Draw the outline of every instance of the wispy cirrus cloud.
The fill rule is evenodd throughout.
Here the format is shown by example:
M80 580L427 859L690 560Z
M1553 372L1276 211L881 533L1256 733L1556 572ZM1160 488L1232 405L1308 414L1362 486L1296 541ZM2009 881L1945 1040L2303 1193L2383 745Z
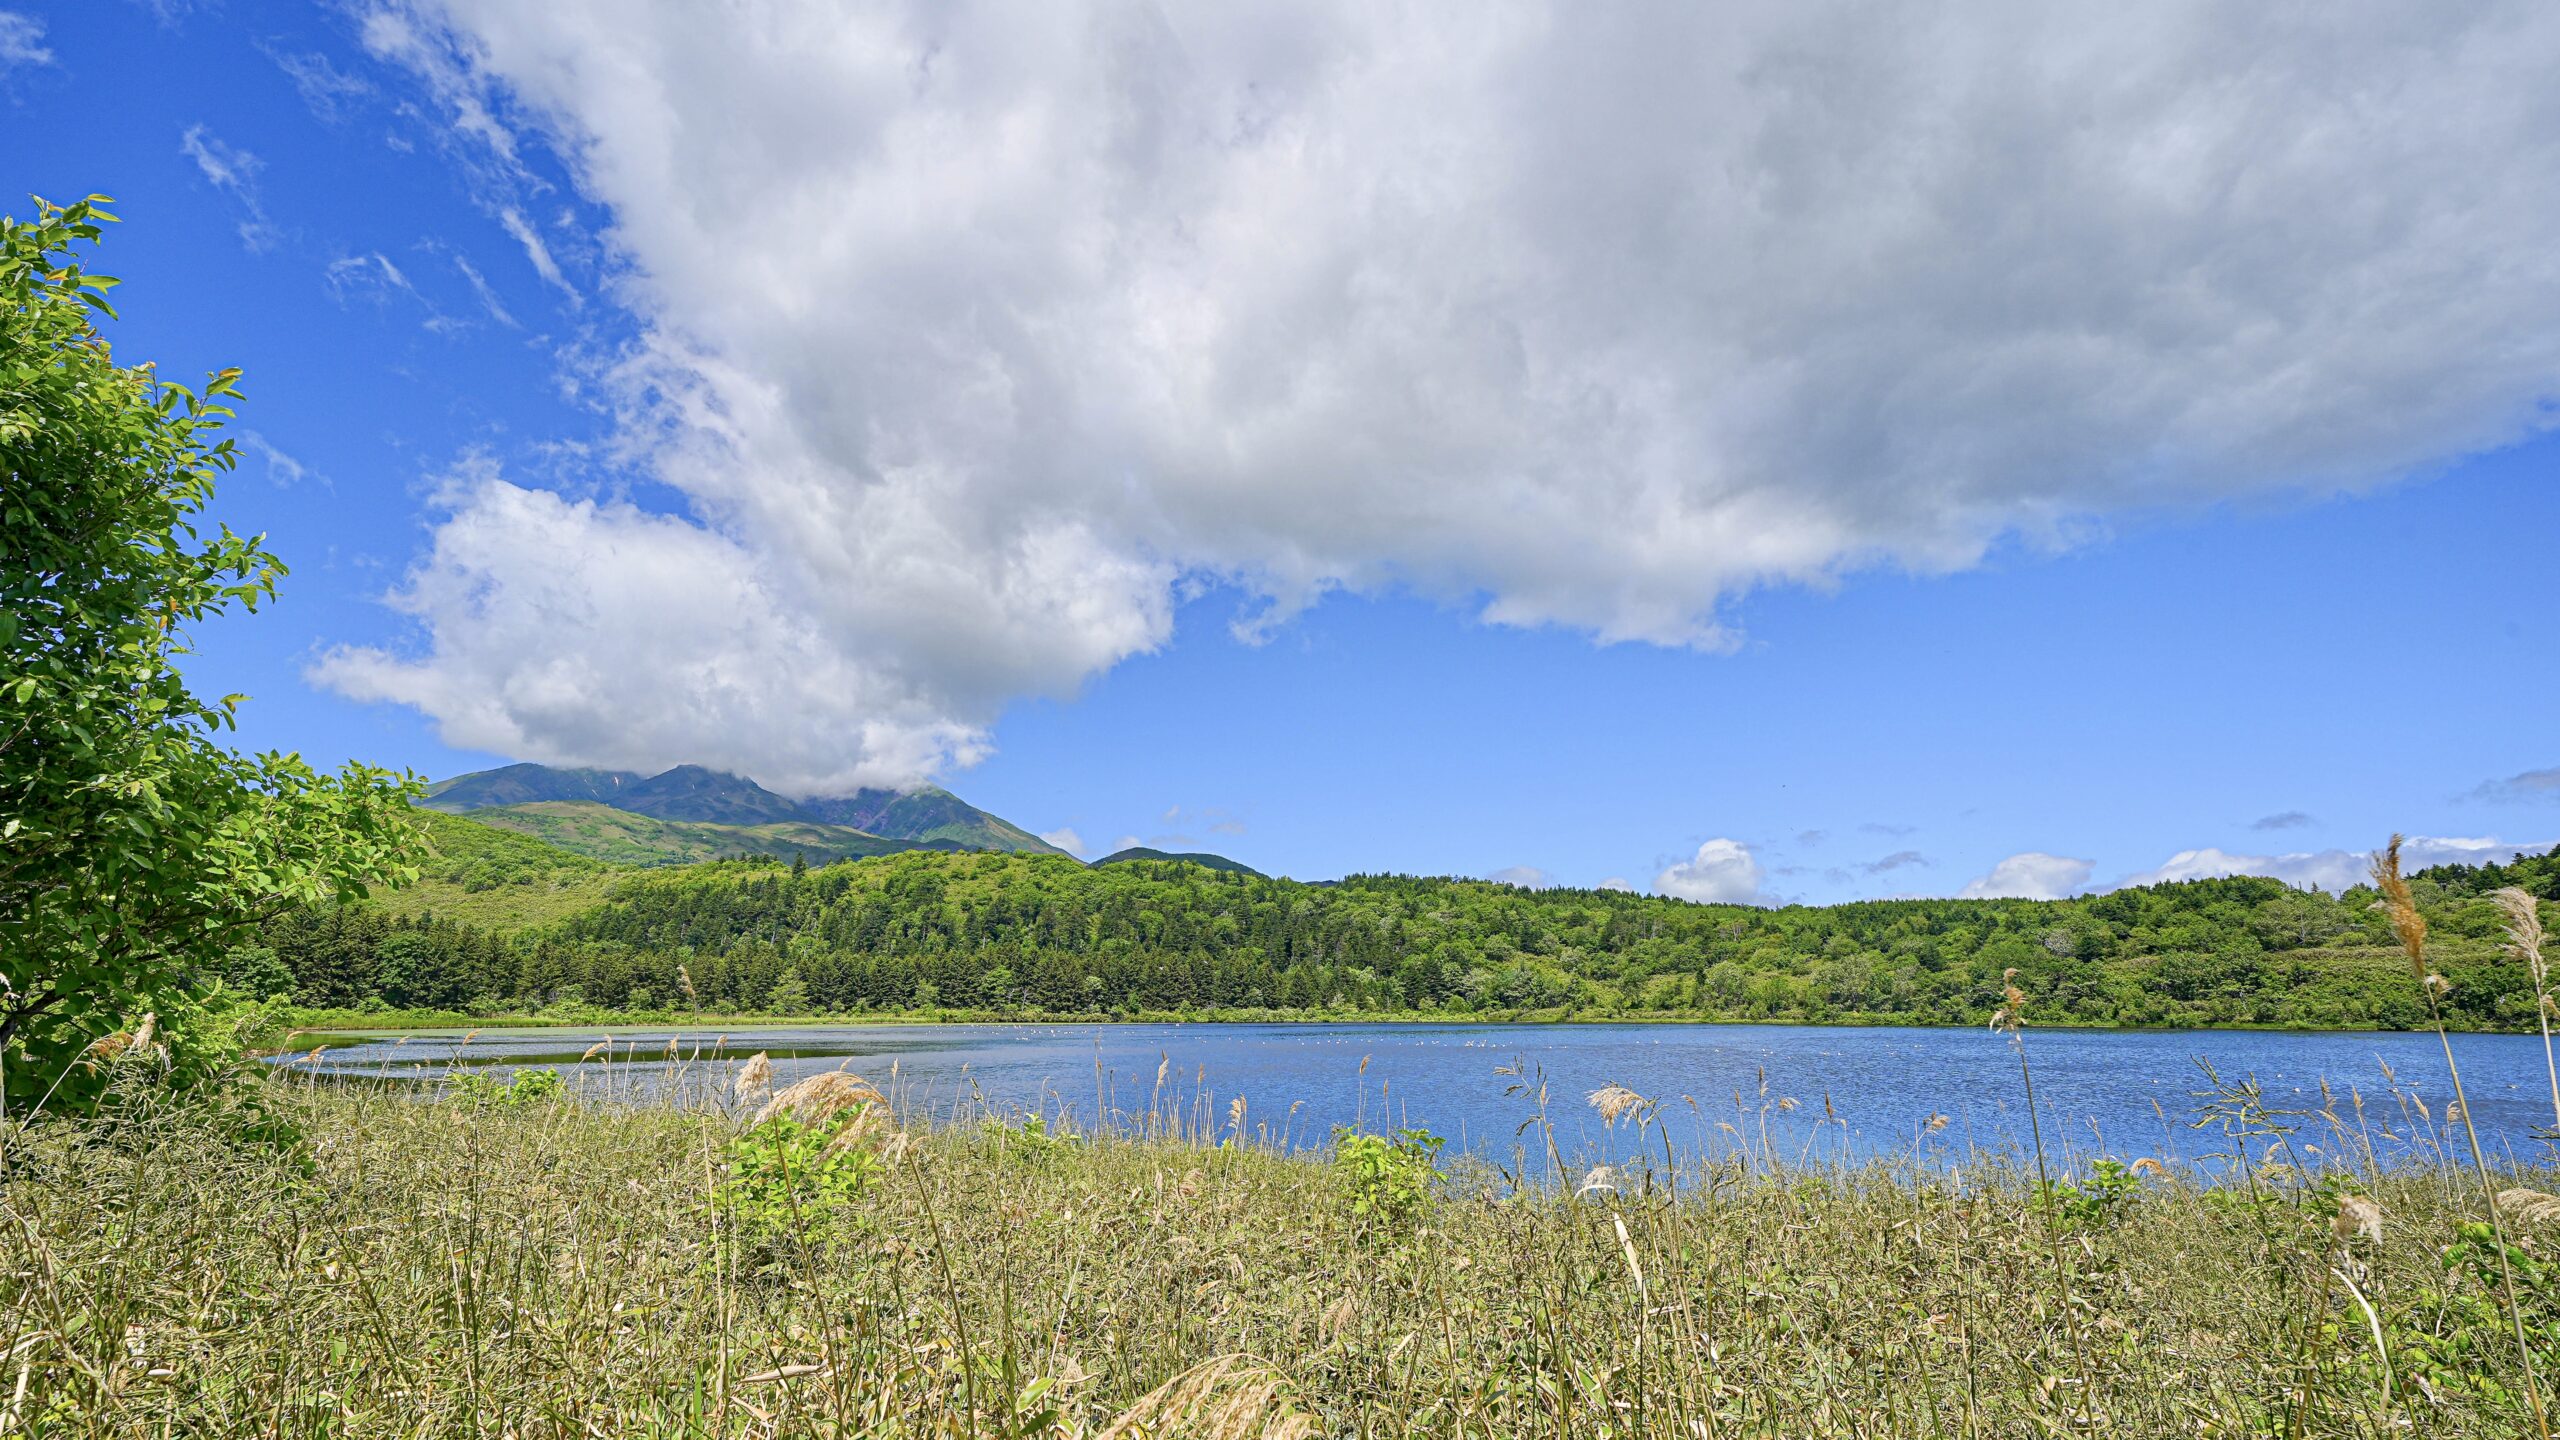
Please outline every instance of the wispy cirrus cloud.
M1863 873L1869 876L1876 876L1911 867L1925 867L1933 863L1923 854L1915 850L1903 850L1889 854L1861 867Z
M374 92L374 86L362 77L341 69L325 55L315 52L285 50L263 43L259 49L293 81L297 92L313 115L331 125L346 119L358 101Z
M54 53L44 45L45 27L42 21L19 11L0 10L0 76L16 69L52 66L55 62Z
M261 433L253 430L236 432L242 448L258 456L263 463L269 480L280 488L296 486L315 479L325 487L329 484L325 476L319 476L301 461L277 447Z
M2495 802L2550 801L2560 800L2560 766L2519 772L2503 779L2484 782L2468 794L2469 799Z
M256 179L265 166L257 155L227 144L201 124L190 126L181 137L181 153L194 162L203 178L230 198L242 213L236 231L244 247L254 253L272 249L281 238L281 231L268 218Z

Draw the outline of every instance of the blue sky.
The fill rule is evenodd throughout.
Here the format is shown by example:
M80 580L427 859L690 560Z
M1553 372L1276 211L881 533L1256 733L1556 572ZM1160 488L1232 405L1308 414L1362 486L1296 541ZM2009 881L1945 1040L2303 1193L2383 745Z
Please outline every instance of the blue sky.
M1905 35L1906 111L1861 112L1857 40L1747 23L1740 50L1826 56L1843 74L1694 116L1591 98L1656 79L1646 37L1592 32L1525 62L1284 8L1248 35L1144 27L1002 37L1002 23L758 5L746 37L692 34L686 5L1 3L0 84L14 193L116 196L117 353L182 376L245 367L244 463L220 505L295 567L280 605L200 634L199 683L248 693L247 742L447 774L518 758L641 766L701 759L791 790L925 778L1096 855L1131 837L1311 878L1388 868L1770 900L2065 891L2158 875L2253 870L2324 881L2397 828L2457 855L2560 838L2560 667L2554 667L2560 299L2545 240L2560 212L2542 109L2493 103L2560 50L2528 17L2446 43L2352 173L2258 150L2270 115L2313 119L2341 84L2258 56L2246 88L2268 111L2198 119L2190 102L2254 37L2132 35L2140 86L2092 102L2117 150L2043 157L2023 100ZM1857 136L1922 115L1943 147L1891 157L1925 215L1823 182L1880 163ZM2419 133L2429 85L2473 98L2452 131ZM2392 62L2394 36L2337 35L2342 70ZM1566 96L1519 125L1509 96Z

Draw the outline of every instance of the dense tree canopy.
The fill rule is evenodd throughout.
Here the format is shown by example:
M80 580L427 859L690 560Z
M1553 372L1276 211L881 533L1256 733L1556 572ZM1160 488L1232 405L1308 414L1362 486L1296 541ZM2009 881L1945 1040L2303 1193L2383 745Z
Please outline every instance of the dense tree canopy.
M2004 972L2014 969L2042 1023L2402 1027L2423 1024L2424 1006L2367 890L2338 897L2254 878L2195 881L2061 901L1897 900L1779 909L1708 905L1608 891L1528 890L1484 881L1362 875L1324 886L1152 861L1092 868L1056 856L911 853L803 870L770 861L733 861L624 875L599 902L517 935L367 909L305 912L270 927L264 942L305 1000L335 1005L534 1007L572 996L603 1007L672 1008L687 984L707 1010L759 1010L880 1011L939 1005L997 1012L1616 1013L1763 1020L1978 1023L1998 1006ZM2436 926L2435 965L2453 981L2450 1020L2476 1028L2530 1026L2534 1007L2527 976L2499 952L2490 888L2517 883L2549 899L2560 887L2560 858L2503 867L2436 870L2416 879ZM485 878L501 862L484 846L471 862Z

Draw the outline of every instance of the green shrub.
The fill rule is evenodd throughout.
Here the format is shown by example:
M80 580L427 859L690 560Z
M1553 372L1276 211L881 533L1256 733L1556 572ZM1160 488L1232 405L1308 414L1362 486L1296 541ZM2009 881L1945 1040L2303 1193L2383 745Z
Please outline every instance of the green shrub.
M531 1068L517 1071L508 1081L500 1082L480 1074L465 1072L454 1076L451 1091L453 1098L464 1103L506 1109L517 1109L558 1096L564 1090L564 1082L556 1068Z
M2129 1214L2139 1200L2140 1180L2133 1170L2116 1160L2100 1158L2092 1163L2088 1177L2078 1182L2063 1179L2038 1186L2040 1202L2056 1211L2064 1228L2075 1231L2090 1232L2111 1230Z
M1344 1129L1336 1130L1333 1166L1354 1223L1365 1230L1379 1231L1408 1228L1430 1208L1441 1178L1436 1159L1446 1141L1422 1129L1400 1130L1393 1139Z
M749 1250L771 1258L790 1244L826 1249L862 1227L861 1201L886 1177L887 1163L871 1142L880 1128L870 1105L856 1105L820 1119L804 1121L786 1112L766 1119L730 1141L725 1150L725 1175L714 1191L714 1205L734 1236Z

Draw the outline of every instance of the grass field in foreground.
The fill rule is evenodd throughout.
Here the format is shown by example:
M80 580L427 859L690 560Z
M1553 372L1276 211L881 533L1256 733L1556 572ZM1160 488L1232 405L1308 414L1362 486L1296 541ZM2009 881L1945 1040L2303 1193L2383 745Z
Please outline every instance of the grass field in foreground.
M1738 1128L1726 1153L1670 1168L1649 1101L1605 1091L1617 1152L1562 1164L1576 1192L1380 1141L1339 1162L1274 1154L1247 1113L1085 1138L990 1120L927 1134L900 1130L885 1101L851 1089L750 1130L754 1099L682 1110L485 1091L436 1101L278 1080L251 1091L305 1137L297 1150L240 1143L220 1110L135 1098L109 1120L24 1126L9 1138L0 1427L40 1434L319 1435L1715 1436L2504 1435L2536 1433L2475 1176L2464 1165L2375 1174L2360 1159L2354 1119L2245 1143L2251 1163L2218 1188L2142 1167L2086 1172L2039 1204L2032 1169L1891 1161L1853 1168L1777 1164ZM2560 1366L2560 1281L2546 1268L2560 1230L2509 1200L2520 1314L2543 1377ZM2267 1123L2236 1096L2225 1118ZM2552 1188L2543 1172L2497 1181Z

